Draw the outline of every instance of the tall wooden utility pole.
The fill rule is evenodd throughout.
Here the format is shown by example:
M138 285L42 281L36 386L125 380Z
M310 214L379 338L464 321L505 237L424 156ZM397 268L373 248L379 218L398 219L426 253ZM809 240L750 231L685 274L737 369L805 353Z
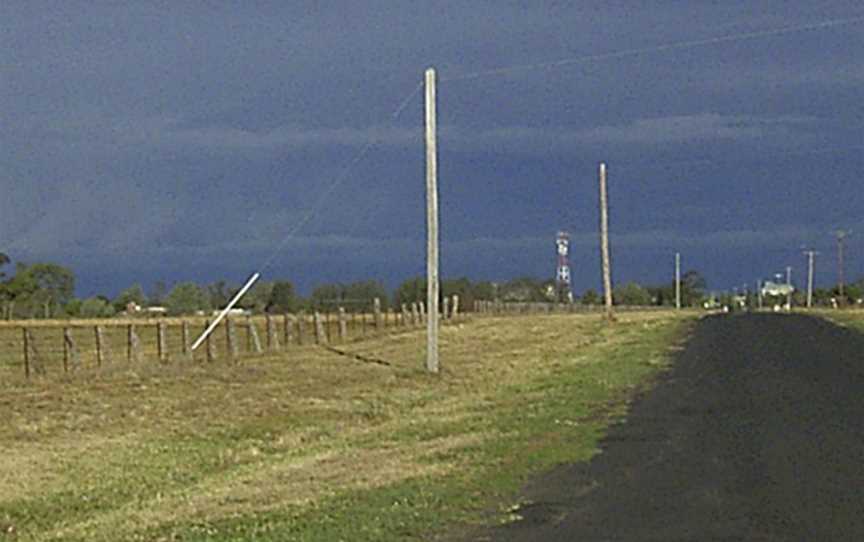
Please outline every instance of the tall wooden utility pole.
M614 320L612 292L611 267L609 250L608 227L608 206L606 172L606 163L600 163L599 172L600 212L600 225L602 270L606 318L610 321Z
M807 298L806 305L808 308L812 308L813 283L814 275L814 258L817 252L812 250L809 250L804 252L808 257L808 269L807 292Z
M791 266L786 266L786 284L790 287L787 293L787 309L791 311L791 302L792 298L791 285L791 274L792 270Z
M681 296L680 257L680 253L676 252L675 257L675 303L676 309L681 309Z
M439 271L438 251L439 247L438 232L437 156L436 141L436 84L435 71L432 67L425 71L426 165L427 215L427 352L426 366L427 371L434 373L439 372L438 339Z

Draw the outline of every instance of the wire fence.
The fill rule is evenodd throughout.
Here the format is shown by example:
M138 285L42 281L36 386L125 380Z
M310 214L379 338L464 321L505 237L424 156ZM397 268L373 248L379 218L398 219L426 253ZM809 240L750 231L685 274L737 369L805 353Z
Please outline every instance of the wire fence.
M0 322L0 371L30 378L35 376L140 364L205 363L285 351L290 348L307 344L327 345L353 342L367 337L416 328L426 323L424 303L402 304L400 310L375 308L371 313L347 312L342 306L333 311L293 314L229 317L222 322L199 348L192 352L190 344L209 326L210 319L203 317L146 319L125 319ZM442 316L445 322L457 320L460 316L458 296L452 296L443 305Z

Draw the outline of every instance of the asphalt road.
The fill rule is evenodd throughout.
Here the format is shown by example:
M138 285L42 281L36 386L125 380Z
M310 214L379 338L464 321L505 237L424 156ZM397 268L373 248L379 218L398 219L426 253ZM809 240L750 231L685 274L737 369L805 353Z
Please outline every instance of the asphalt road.
M586 464L562 467L533 482L525 491L525 499L532 501L519 512L525 519L475 536L476 540L515 541L752 541L864 541L864 335L818 319L799 315L745 314L704 318L673 367L654 389L637 399L626 421L613 427L602 445L602 453Z

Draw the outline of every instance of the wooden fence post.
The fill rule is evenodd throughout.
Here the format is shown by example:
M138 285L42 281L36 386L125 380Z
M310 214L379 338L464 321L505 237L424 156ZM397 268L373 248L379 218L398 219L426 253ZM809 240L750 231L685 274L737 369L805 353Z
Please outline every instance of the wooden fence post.
M29 379L31 371L30 364L31 364L30 347L30 338L28 330L26 327L22 327L23 343L23 351L24 361L25 377Z
M105 350L104 337L103 330L101 326L95 326L94 330L96 343L96 350L97 366L101 367L104 361L105 355Z
M252 318L247 316L247 322L248 336L250 339L252 348L256 354L261 354L263 351L260 339L258 334L257 329Z
M319 312L315 310L314 316L315 338L317 344L322 344L326 342L326 336L321 316Z
M451 314L451 318L454 320L458 318L459 310L459 301L460 299L458 294L454 294L452 297Z
M234 321L230 317L225 319L226 341L226 348L229 359L233 360L237 358L238 354Z
M381 299L375 296L373 306L374 319L376 331L379 333L383 331L384 325L382 322L381 305Z
M444 296L442 302L442 316L444 320L448 320L450 318L449 309L449 298L446 296Z
M64 327L63 330L63 367L64 373L68 373L69 369L70 355L69 348L67 344L68 328Z
M426 308L426 304L424 301L420 301L419 303L418 301L419 317L419 323L421 324L425 323L427 319Z
M166 362L168 357L167 346L167 338L166 327L164 321L159 321L157 324L157 338L158 360L161 363Z
M24 328L25 346L25 373L28 379L31 373L45 374L45 369L40 355L36 346L36 342L29 328Z
M266 320L267 336L267 347L268 351L273 352L280 350L280 345L275 323L275 321L269 313L265 315Z
M181 323L182 356L187 360L191 358L190 340L189 326L188 321L184 320Z
M330 342L331 336L332 338L330 323L331 317L329 311L324 313L324 318L325 342Z
M134 324L128 324L126 331L126 359L127 363L131 363L133 358L133 351L132 338L134 331Z
M283 317L284 341L286 348L294 342L293 337L294 333L293 316L286 314Z
M419 307L417 302L411 302L411 324L416 326L420 324Z
M79 370L82 364L80 352L74 342L71 329L64 329L64 350L68 350L68 357L74 370Z
M338 307L338 322L339 336L340 342L345 342L347 339L347 326L346 313L344 307Z
M212 362L216 359L215 346L211 339L213 334L212 333L207 336L205 341L206 361L208 362ZM209 327L210 323L209 319L205 321L205 330Z
M142 362L142 356L140 339L133 324L130 324L127 329L127 362Z
M298 336L297 339L298 345L303 345L305 338L305 331L306 317L305 313L301 312L298 316L297 321L297 332Z

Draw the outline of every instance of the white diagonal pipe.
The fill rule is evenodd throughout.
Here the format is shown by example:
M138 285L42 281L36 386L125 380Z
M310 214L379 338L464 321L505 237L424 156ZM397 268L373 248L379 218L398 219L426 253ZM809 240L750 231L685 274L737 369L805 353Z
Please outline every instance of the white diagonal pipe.
M212 332L225 317L228 313L260 277L260 273L256 272L249 279L241 289L235 295L228 304L221 312L214 321L210 324L193 344L190 349L194 351Z

